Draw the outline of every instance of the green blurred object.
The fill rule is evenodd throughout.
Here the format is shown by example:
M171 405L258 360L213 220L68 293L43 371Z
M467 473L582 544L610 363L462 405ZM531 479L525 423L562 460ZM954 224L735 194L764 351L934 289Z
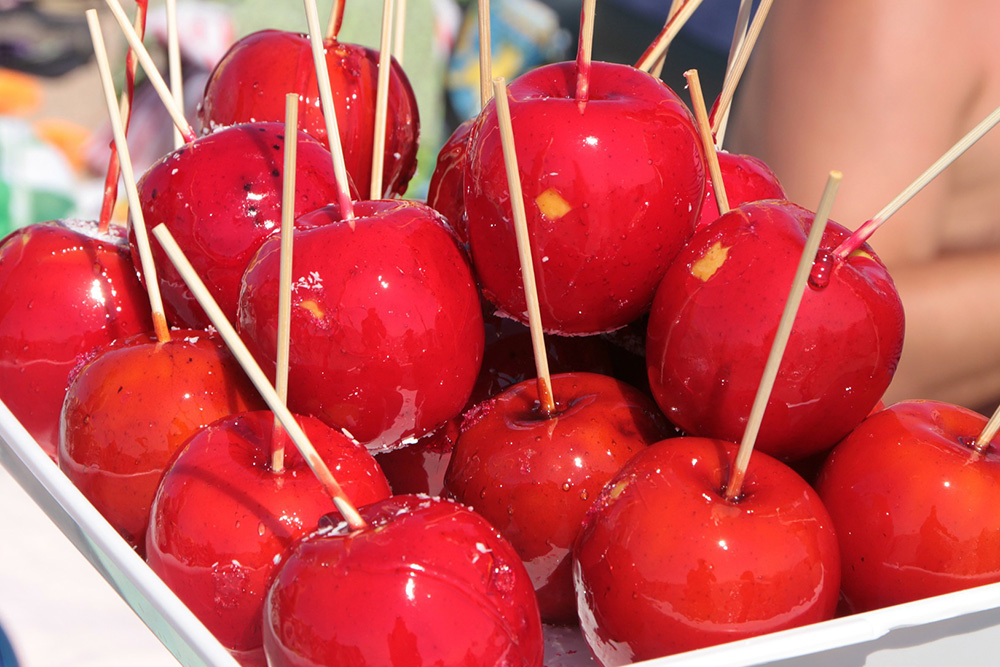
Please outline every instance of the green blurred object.
M42 141L26 121L11 117L0 117L0 238L21 227L37 222L63 218L71 214L76 208L75 177L71 168L58 149Z

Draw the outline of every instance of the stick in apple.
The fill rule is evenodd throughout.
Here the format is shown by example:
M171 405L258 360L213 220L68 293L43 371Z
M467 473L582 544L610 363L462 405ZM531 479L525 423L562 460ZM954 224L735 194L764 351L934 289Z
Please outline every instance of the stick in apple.
M377 200L383 198L383 174L388 94L391 66L390 46L392 41L394 0L383 0L383 10L378 67L372 158L370 200Z
M538 378L538 393L542 411L547 415L553 414L555 409L543 332L527 223L519 174L505 80L498 76L493 82L506 172L515 227L516 239L524 287L530 331Z
M762 29L773 0L763 0L755 13L746 37L735 58L727 68L713 123L713 132L716 137L716 146L721 147L735 90L744 71L747 63Z
M220 335L270 408L275 414L310 468L317 477L343 517L354 530L367 528L367 524L358 513L287 407L283 404L266 376L221 310L196 272L163 223L153 229L153 233Z
M393 35L392 55L402 67L404 49L406 17L406 9L407 5L406 0L396 0L395 7L395 19L394 17L395 28Z
M117 202L119 174L119 164L117 151L112 150L109 156L109 161L105 181L103 201L99 221L99 229L102 233L107 231ZM125 76L125 87L120 100L120 115L124 120L123 124L127 134L131 113L131 109L134 92L135 77L138 61L135 52L130 48L126 57ZM148 5L148 0L137 0L135 21L134 28L139 35L144 35Z
M183 79L182 73L179 40L176 0L166 0L167 40L168 65L171 92L175 101L183 110L184 104ZM184 143L184 138L178 128L173 127L175 149L180 148Z
M809 232L775 336L750 413L725 492L725 496L730 502L739 498L752 451L794 322L829 216L842 175L835 171L830 174Z
M581 24L577 58L577 76L575 98L582 114L589 95L589 89L591 74L592 51L596 0L584 0L581 12Z
M693 13L701 4L702 0L686 0L674 16L668 20L664 27L640 58L635 67L648 73L653 66L665 53L670 44Z
M134 29L130 24L118 0L104 0L112 12L132 50L136 53L139 61L148 79L155 89L177 128L183 136L185 143L194 141L195 135L191 126L186 120L183 110L177 104L166 83L153 62L148 52Z
M96 10L91 9L86 11L86 16L94 49L113 133L115 146L118 156L129 204L130 212L135 221L134 226L147 293L150 301L155 335L160 342L167 342L171 338L165 316L154 264L141 208L133 169L126 139L123 121L116 96L104 40Z
M699 77L697 70L692 69L685 72L684 76L687 81L698 129L705 155L720 216L729 212L730 208L727 197L719 163L718 154L712 134Z
M325 37L326 40L337 40L339 36L339 32L342 26L345 4L345 0L335 0L328 21Z
M849 237L843 241L833 253L834 258L839 261L843 260L867 241L877 229L946 168L994 127L1000 120L1000 107L998 107L954 145L896 197L872 218L864 223Z
M981 454L985 453L991 441L1000 429L1000 406L998 406L981 433L977 438L973 447L977 452Z
M666 49L651 69L650 72L655 78L660 78L666 61ZM667 16L665 25L671 21L680 9L684 0L672 0Z
M485 107L492 98L493 93L491 85L492 77L491 48L491 37L490 4L489 0L478 0L479 53L480 89L481 108Z
M342 215L353 231L355 225L354 220L355 216L349 190L347 170L333 102L333 98L325 52L320 38L318 14L315 0L304 0L308 29L326 128L338 189L338 197Z

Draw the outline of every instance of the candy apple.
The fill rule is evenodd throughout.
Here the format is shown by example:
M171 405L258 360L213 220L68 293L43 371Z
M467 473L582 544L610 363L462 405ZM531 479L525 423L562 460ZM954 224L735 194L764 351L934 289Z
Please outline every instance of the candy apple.
M67 391L61 415L58 459L60 468L98 510L139 553L143 553L150 508L164 468L189 437L208 424L231 413L262 408L264 402L223 344L203 331L175 330L169 342L159 342L151 333L119 340L80 368Z
M705 163L692 116L674 92L652 76L628 66L593 62L589 99L584 105L575 100L576 63L560 63L537 68L512 81L508 87L510 112L537 279L543 326L550 332L572 334L598 333L624 326L648 309L658 283L672 259L693 231L705 189ZM525 302L494 100L480 113L469 143L465 181L465 197L469 239L475 267L485 295L511 317L526 322Z
M516 553L492 526L471 510L451 501L421 496L397 496L358 509L370 528L352 532L344 522L323 527L295 544L275 573L265 601L264 646L271 667L326 665L493 665L541 667L543 656L542 629L531 584Z
M59 440L59 416L72 369L77 366L82 356L116 339L152 330L149 300L136 275L122 227L113 227L101 235L96 222L52 221L27 226L10 234L0 243L0 398L49 455L55 459Z
M263 240L279 230L281 214L284 126L279 123L254 123L227 128L183 146L154 164L138 182L140 198L147 230L164 223L204 280L227 317L234 318L242 273ZM299 215L338 200L331 155L320 143L300 132L297 147L295 213ZM209 321L159 246L154 244L153 252L169 321L197 328L207 327ZM138 267L138 252L133 231L131 246Z
M1000 520L996 511L1000 498L1000 438L994 438L979 451L973 446L988 421L984 416L959 406L932 401L903 401L871 415L833 449L820 473L817 488L833 519L840 543L843 563L842 593L851 610L863 611L1000 581Z
M736 207L746 203L770 199L787 200L786 195L776 176L764 162L750 155L734 154L719 150L717 154L721 173L728 201L730 207ZM720 214L713 184L710 178L706 185L705 196L696 228L699 229L714 221Z
M489 521L510 541L524 562L536 590L542 617L547 622L562 624L576 622L576 606L571 573L571 550L585 514L605 483L640 449L667 436L670 427L653 402L632 388L607 376L585 373L552 375L552 391L557 410L551 415L541 411L536 380L523 381L469 412L444 480L446 493L476 510Z
M300 128L327 146L326 127L320 104L316 73L308 35L275 30L265 30L250 34L237 41L215 67L208 80L199 112L199 119L203 133L238 123L260 121L280 121L284 119L284 96L291 91L300 95ZM347 170L361 192L367 195L370 191L377 77L379 53L361 46L327 39L324 44L336 114ZM408 80L399 64L393 58L389 81L387 126L384 159L383 192L389 197L403 194L415 171L419 124L416 99Z
M260 411L224 417L193 435L166 470L152 506L146 551L148 564L243 665L264 665L261 628L264 596L270 574L284 552L296 539L315 529L321 517L332 510L333 502L280 427L276 430L273 412ZM353 504L364 505L389 497L389 486L368 450L314 418L298 417L300 425ZM287 440L283 469L275 472L270 457L275 437Z
M415 442L396 449L377 453L375 457L387 479L394 494L422 494L437 496L442 494L444 487L444 477L460 432L461 416L456 416L437 428L417 438Z
M752 456L740 496L732 502L723 495L737 448L735 444L703 438L684 437L656 443L642 450L603 489L584 525L574 551L573 573L580 607L581 626L591 650L601 665L622 665L832 618L837 604L840 569L837 541L832 522L817 494L787 466L757 451Z
M449 223L463 243L468 243L467 221L464 198L464 174L469 138L476 118L470 118L459 125L441 148L428 187L427 204L442 214Z
M459 414L468 399L481 364L484 337L480 300L466 256L439 214L423 204L403 200L357 201L353 229L333 209L325 208L299 218L297 224L317 227L296 231L293 268L289 405L296 412L315 415L335 428L344 428L372 450L391 449L423 435ZM258 361L273 370L276 346L280 238L265 241L244 276L237 325Z
M788 202L768 201L742 205L697 232L670 268L657 291L648 326L647 361L653 395L669 419L687 434L738 441L742 435L813 214ZM831 447L871 412L892 379L903 341L903 310L891 278L870 247L865 246L825 274L823 283L811 283L805 292L761 427L755 448L785 460L801 459ZM848 236L847 230L831 221L822 238L820 256Z

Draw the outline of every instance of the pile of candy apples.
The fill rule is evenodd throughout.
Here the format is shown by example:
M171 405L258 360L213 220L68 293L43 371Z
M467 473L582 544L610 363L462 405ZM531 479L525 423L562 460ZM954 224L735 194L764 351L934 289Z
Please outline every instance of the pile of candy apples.
M518 251L499 105L492 101L442 149L427 204L399 199L415 169L418 112L404 73L392 62L381 199L360 199L370 190L378 53L328 37L325 49L341 141L329 141L308 36L266 30L239 41L214 70L201 109L201 133L159 161L137 183L143 226L168 228L260 365L278 381L282 187L287 143L296 150L287 405L343 490L340 497L312 475L310 456L285 447L289 439L210 325L204 306L158 246L151 253L164 310L151 309L141 281L154 280L140 261L144 234L88 223L46 222L15 232L0 244L0 396L68 476L243 664L543 664L542 623L580 625L595 658L603 665L623 664L831 618L838 609L863 610L1000 579L1000 529L990 515L929 495L930 476L954 469L962 487L992 486L996 456L982 416L941 404L908 403L876 410L902 350L903 312L891 279L872 249L834 222L826 229L739 494L727 493L735 457L813 213L783 199L776 180L758 160L719 152L728 202L705 206L713 147L703 147L693 114L673 91L638 68L581 59L534 69L511 82L506 94L531 248L526 261ZM530 294L521 278L523 261L532 262L545 347L557 372L547 384L536 379L537 337L528 336ZM281 103L290 91L303 100L302 132L287 133ZM332 150L343 150L350 183L339 182ZM813 488L797 471L814 470L835 444ZM916 441L933 453L900 455ZM356 512L337 513L345 499Z

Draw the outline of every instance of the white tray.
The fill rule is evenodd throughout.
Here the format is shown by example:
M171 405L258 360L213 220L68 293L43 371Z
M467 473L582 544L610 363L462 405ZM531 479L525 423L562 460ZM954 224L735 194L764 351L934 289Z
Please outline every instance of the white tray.
M107 611L88 597L83 576L73 578L64 590L67 602L47 599L46 604L83 611L77 622L100 628L86 630L94 665L139 664L152 667L152 659L171 661L170 654L183 665L233 667L238 664L94 509L0 402L0 462L42 511L131 609L169 652L136 644L121 634L131 632L117 610ZM638 663L646 667L774 665L778 667L841 667L853 665L996 665L995 647L1000 645L1000 583L960 592L665 658ZM63 574L62 563L70 564L73 554L55 555L59 572L45 571L46 563L37 562L38 573L11 571L26 564L6 562L20 554L19 543L25 541L23 516L17 516L17 494L3 486L9 480L0 475L0 616L18 651L17 611L2 586L7 576L12 581L35 576L46 582ZM593 664L579 635L569 630L547 629L546 667L574 667ZM53 653L79 656L81 647L58 645L61 638L74 636L71 627L53 610ZM20 655L21 667L67 663ZM129 650L149 651L140 661ZM64 539L55 548L68 546ZM107 623L99 615L109 613ZM72 664L85 664L79 657Z

